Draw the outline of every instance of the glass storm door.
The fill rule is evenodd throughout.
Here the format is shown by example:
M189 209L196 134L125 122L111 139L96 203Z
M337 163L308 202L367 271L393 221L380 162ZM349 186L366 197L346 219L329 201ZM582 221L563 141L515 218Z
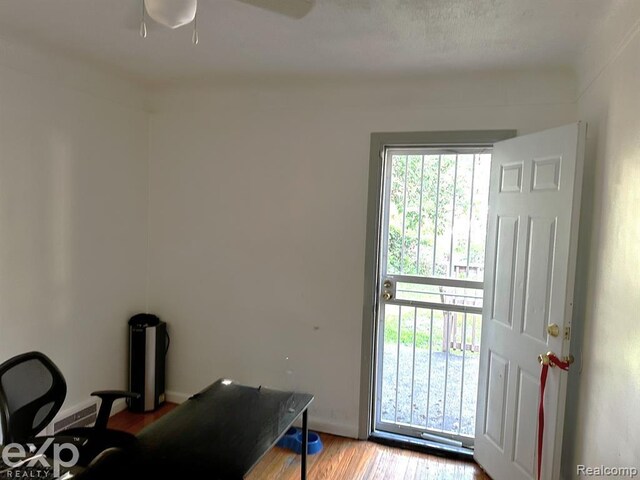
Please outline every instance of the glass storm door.
M485 246L491 155L489 148L387 148L384 153L383 190L379 267L374 409L376 430L411 436L456 446L471 446L474 442L481 334Z

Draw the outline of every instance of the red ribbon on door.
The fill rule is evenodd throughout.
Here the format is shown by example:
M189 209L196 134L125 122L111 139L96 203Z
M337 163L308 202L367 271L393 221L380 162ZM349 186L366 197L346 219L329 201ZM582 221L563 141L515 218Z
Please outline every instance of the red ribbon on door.
M540 381L540 393L538 423L538 444L537 473L537 479L540 480L541 474L543 447L544 419L544 395L549 367L557 366L562 370L567 371L571 363L571 360L564 361L559 359L555 354L549 352L548 354L539 356L539 359L542 366Z

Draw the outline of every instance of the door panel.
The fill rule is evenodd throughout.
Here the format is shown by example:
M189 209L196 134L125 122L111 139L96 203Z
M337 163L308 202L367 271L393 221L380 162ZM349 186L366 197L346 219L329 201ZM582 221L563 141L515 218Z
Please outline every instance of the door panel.
M496 274L493 283L493 295L491 319L503 323L508 326L512 325L513 296L515 287L514 283L515 279L515 255L517 247L517 242L519 221L517 217L498 217L497 248L498 253L495 257L495 270Z
M509 365L509 361L495 352L489 351L489 368L488 385L484 432L487 437L492 440L495 446L500 450L504 450L506 400Z
M555 232L556 218L529 218L525 275L525 307L522 332L541 342L546 342L546 326L550 323L550 302L552 286L551 281L553 270L553 263L555 247ZM545 282L537 281L546 278Z
M536 416L531 416L529 412L536 411L537 405L539 383L537 378L519 368L518 373L516 412L515 438L513 459L515 464L521 468L528 477L534 477L534 456L530 453L536 450L536 437L530 433L536 431Z
M475 446L475 458L495 480L535 479L538 398L540 369L537 360L539 354L551 351L560 356L568 355L570 337L562 334L571 325L580 197L582 181L583 145L586 128L585 124L574 124L501 142L495 144L491 172L488 228L486 255L483 324L478 395L478 413ZM549 373L545 403L545 425L542 479L559 478L560 455L567 374L554 367ZM558 324L559 336L548 335L546 327L551 324Z

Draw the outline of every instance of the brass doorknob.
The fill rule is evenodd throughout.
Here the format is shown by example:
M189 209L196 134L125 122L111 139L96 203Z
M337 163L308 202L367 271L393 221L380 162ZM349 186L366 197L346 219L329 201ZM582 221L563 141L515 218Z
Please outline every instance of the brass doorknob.
M543 365L549 365L550 363L549 356L548 352L547 354L542 354L538 355L538 362Z
M547 327L547 331L550 336L556 337L559 335L560 331L559 327L557 324L553 323L554 324L549 324Z
M393 297L392 293L389 291L384 291L382 296L384 300L388 301L392 299Z
M550 359L549 357L555 355L551 352L547 352L546 354L542 354L538 355L538 362L543 365L548 365L554 368L554 364L550 363ZM562 357L562 361L570 365L575 362L574 356L571 354L567 355L569 356Z

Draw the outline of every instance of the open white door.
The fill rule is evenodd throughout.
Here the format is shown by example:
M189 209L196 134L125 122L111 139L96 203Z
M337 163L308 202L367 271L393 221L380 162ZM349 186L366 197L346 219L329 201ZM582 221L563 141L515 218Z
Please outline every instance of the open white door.
M569 354L578 228L586 125L579 123L495 143L491 171L482 336L475 447L475 459L494 480L535 479L537 474L537 429L540 374L538 355L550 351L561 357ZM542 480L559 479L560 459L566 389L566 373L554 367L549 372L545 396L545 421ZM558 326L557 332L547 329L554 324Z

